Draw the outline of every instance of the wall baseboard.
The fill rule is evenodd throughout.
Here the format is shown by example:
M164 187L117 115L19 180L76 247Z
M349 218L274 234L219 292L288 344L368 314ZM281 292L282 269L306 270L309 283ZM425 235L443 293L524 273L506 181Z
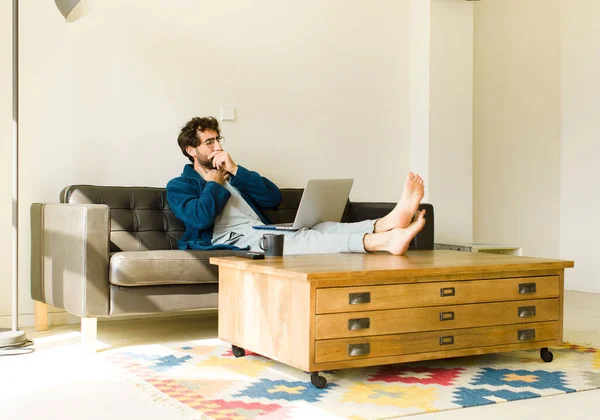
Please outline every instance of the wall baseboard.
M127 321L154 318L186 317L203 315L216 317L217 313L217 309L207 309L203 310L199 310L180 312L142 315L123 315L99 318L98 319L99 322L104 322ZM79 324L81 319L80 317L68 313L64 311L48 311L48 322L49 326L54 326L72 324ZM19 328L33 328L34 324L34 314L19 314ZM11 329L11 315L0 315L0 328Z
M62 325L79 323L79 318L66 312L63 311L59 312L48 312L48 320L49 324L56 325ZM20 314L18 324L20 328L28 328L34 326L34 314ZM0 328L11 328L11 315L0 316Z

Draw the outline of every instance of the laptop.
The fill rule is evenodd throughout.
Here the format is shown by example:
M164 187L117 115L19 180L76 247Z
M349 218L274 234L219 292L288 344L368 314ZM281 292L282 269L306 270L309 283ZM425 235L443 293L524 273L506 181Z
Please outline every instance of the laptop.
M287 223L253 226L254 229L272 230L295 231L304 228L310 228L319 223L327 221L336 222L340 222L348 200L350 191L353 183L353 179L312 179L307 181L301 199L295 219L293 223Z

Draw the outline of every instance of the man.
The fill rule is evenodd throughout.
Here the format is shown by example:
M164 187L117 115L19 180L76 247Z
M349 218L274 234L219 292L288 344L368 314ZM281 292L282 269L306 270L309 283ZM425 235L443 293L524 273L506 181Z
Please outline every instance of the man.
M220 134L219 122L213 117L201 118L195 117L182 128L178 138L179 147L191 163L185 166L181 176L173 179L167 184L167 199L172 211L186 225L186 230L178 244L180 249L250 249L259 251L258 242L263 233L252 228L253 225L269 223L260 208L274 208L281 202L281 195L277 186L266 178L235 163L229 154L221 147L224 139ZM425 225L425 210L416 213L424 192L424 183L420 176L408 172L401 199L392 211L381 219L352 223L341 223L325 222L308 229L285 233L284 250L285 255L294 254L386 251L395 255L403 255L408 249L410 242Z

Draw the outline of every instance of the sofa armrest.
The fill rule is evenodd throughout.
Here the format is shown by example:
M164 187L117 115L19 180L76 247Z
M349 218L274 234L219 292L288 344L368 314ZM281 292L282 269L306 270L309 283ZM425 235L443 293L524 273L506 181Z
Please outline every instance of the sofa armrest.
M353 222L371 219L377 219L383 217L391 211L395 207L396 203L355 202L353 202L347 207L342 221ZM433 205L426 203L419 204L419 210L426 209L426 223L423 229L412 241L409 249L430 250L434 250L434 210Z
M107 316L109 312L109 294L108 271L109 256L110 210L107 205L91 204L33 203L30 208L31 222L31 296L34 300L46 303L81 317Z

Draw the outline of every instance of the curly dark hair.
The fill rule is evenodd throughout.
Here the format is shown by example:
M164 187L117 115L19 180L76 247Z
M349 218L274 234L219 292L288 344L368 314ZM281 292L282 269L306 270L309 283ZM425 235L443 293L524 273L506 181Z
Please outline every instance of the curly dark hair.
M182 128L178 137L178 144L183 154L193 163L194 161L193 157L188 154L186 150L188 146L197 147L200 145L200 139L197 133L198 131L203 132L208 129L216 131L218 136L220 136L220 130L218 121L213 117L196 117L189 120L183 128Z

